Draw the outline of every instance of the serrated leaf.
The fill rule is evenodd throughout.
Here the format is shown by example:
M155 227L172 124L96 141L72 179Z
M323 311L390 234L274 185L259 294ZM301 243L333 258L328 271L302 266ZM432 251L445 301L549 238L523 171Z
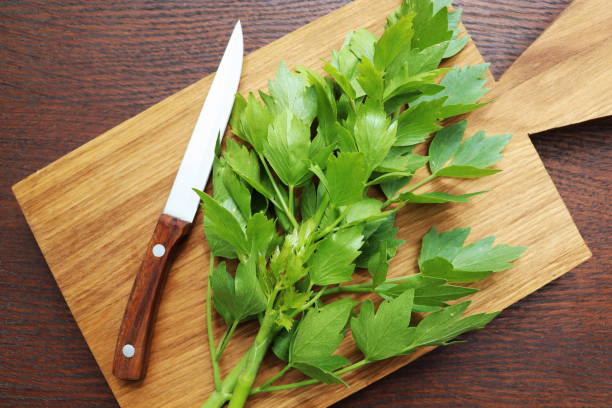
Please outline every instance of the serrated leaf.
M413 14L409 14L401 17L398 21L386 28L382 36L375 44L375 49L373 61L377 68L383 69L391 64L403 49L410 46L414 33L412 28Z
M257 280L255 263L254 259L247 262L238 264L235 280L228 272L224 263L219 264L214 270L210 277L213 291L213 300L215 308L224 318L228 325L245 320L254 315L264 311L266 306L266 298Z
M312 283L322 286L350 281L355 268L354 261L360 253L360 249L363 243L363 236L360 228L353 227L341 230L328 236L320 242L316 250L308 262L309 272L310 278Z
M484 75L490 64L480 64L473 66L464 66L460 67L456 66L441 79L440 85L445 86L444 90L434 95L428 96L422 96L413 103L416 104L436 99L445 98L444 106L465 105L474 104L480 100L489 90L485 87L487 80Z
M381 245L386 245L388 258L395 256L397 250L405 241L397 239L398 229L394 227L395 216L392 215L384 219L365 224L364 235L367 237L363 245L361 254L356 262L357 266L361 268L367 268L369 259L376 254L377 254Z
M423 275L440 278L452 283L470 283L479 281L487 277L493 273L492 271L467 271L455 270L452 263L443 258L438 257L425 261L421 268Z
M412 310L414 291L408 290L395 299L381 303L376 313L374 313L374 304L368 299L362 304L359 316L351 319L351 329L353 337L359 349L369 361L377 361L401 354L406 347L411 344L415 329L408 327Z
M374 286L378 286L386 280L387 274L389 267L387 249L387 245L386 241L383 241L380 246L378 250L368 261L368 271L372 278L372 282Z
M374 45L377 40L376 36L367 30L363 29L358 29L352 33L349 43L350 50L354 53L356 57L360 59L365 58L372 61L374 57Z
M425 101L411 107L399 116L398 125L397 139L395 143L396 146L412 146L427 140L430 134L442 128L438 124L440 117L439 111L444 102L445 98L440 98L429 101Z
M223 157L231 168L237 174L256 190L267 198L271 199L275 196L272 191L262 179L260 175L260 170L259 161L256 155L253 151L250 151L245 147L230 139L226 143L226 149L224 152Z
M485 131L480 131L464 141L458 149L451 163L454 166L470 166L478 168L485 168L494 164L503 157L500 153L508 143L512 136L508 134L492 136L485 136Z
M443 285L443 286L419 288L415 290L414 302L415 304L431 306L445 306L448 301L459 299L474 293L478 291L478 289L459 286Z
M433 192L420 194L416 194L411 192L405 192L401 193L398 199L400 201L414 203L419 203L423 204L430 203L434 204L438 203L459 202L468 202L471 197L479 195L486 192L478 192L466 194L458 195L452 195L447 193L441 192Z
M429 164L431 172L435 173L444 167L444 166L455 154L459 148L467 127L467 121L464 120L445 128L436 133L429 147Z
M511 247L504 244L492 247L495 237L491 236L480 240L462 248L452 260L453 265L455 269L463 271L489 271L498 272L509 268L513 266L512 262L519 258L522 253L528 248L524 247Z
M392 299L397 297L409 290L413 290L431 287L439 287L445 284L446 280L438 278L427 276L423 274L417 274L408 276L398 282L383 282L375 288L376 293L385 299Z
M332 355L336 350L344 338L344 331L353 306L353 301L347 298L330 304L320 308L310 310L300 322L296 330L296 334L292 337L289 349L289 363L294 367L314 378L326 381L337 382L330 374L335 370L349 363L347 359L338 355Z
M461 228L439 233L435 227L432 227L424 237L423 237L420 255L418 261L420 268L425 261L438 257L440 257L450 261L456 256L462 247L470 232L470 228Z
M361 200L354 203L350 206L344 220L345 223L354 223L358 221L364 220L373 216L380 214L382 204L379 200L370 198L365 199Z
M384 71L377 69L369 59L363 58L357 67L358 73L357 80L368 97L372 98L379 101L383 99L384 83L383 79L384 75Z
M462 166L454 165L442 169L437 172L436 175L442 177L465 178L478 178L487 176L495 174L501 171L500 169L480 168L472 166Z
M358 152L352 153L345 153L341 152L336 156L330 155L327 162L326 180L326 184L330 197L332 203L338 207L352 204L362 199L367 179L365 160L363 154Z
M236 205L243 220L248 219L251 215L251 192L236 175L232 170L226 167L224 168L222 176L223 178L222 182L230 197ZM219 187L217 183L217 188Z
M278 243L279 238L276 232L275 222L267 218L264 213L257 213L250 217L246 227L247 240L250 245L250 254L258 254L265 257L269 256L271 252Z
M380 105L374 102L361 105L357 113L354 134L356 145L359 151L363 153L364 155L368 175L384 160L395 142L397 129L397 122L390 123L384 110Z
M231 126L234 133L243 140L249 143L258 153L263 153L263 148L267 135L267 130L271 120L271 115L267 107L254 96L251 92L246 100L241 95L237 95L236 101L241 107L233 111Z
M414 340L411 349L421 346L434 345L444 345L459 335L469 331L482 328L498 315L498 313L480 314L476 314L465 318L461 318L470 302L464 302L444 308L438 311L431 313L422 320L416 328Z
M306 124L287 110L285 110L276 116L268 131L268 140L264 150L267 159L279 177L286 185L297 186L301 184L308 175L309 170L310 130Z
M429 157L411 153L403 155L395 155L389 154L378 166L374 171L381 172L401 172L414 173L428 162Z
M198 190L194 190L200 197L203 203L204 215L204 226L209 242L219 239L231 245L232 249L240 254L246 254L248 251L248 246L246 236L238 221L231 212L226 209L218 202L207 194Z
M281 62L275 79L269 81L269 88L271 96L279 107L280 111L287 110L306 124L310 124L315 116L317 109L317 99L315 89L311 87L307 79L302 75L289 71L285 63Z

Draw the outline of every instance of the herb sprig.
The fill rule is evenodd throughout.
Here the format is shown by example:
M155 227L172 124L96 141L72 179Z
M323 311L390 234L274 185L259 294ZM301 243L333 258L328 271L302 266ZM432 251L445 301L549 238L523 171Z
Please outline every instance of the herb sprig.
M444 120L482 107L487 64L440 69L441 61L458 53L470 40L458 30L462 10L448 11L449 0L407 0L391 15L380 39L362 29L350 33L343 45L324 66L327 76L301 66L294 72L282 63L266 92L237 97L230 125L239 140L227 140L226 149L218 154L213 169L213 197L198 190L204 210L205 233L212 253L207 301L208 332L215 390L202 407L243 407L250 394L302 387L320 382L346 384L341 375L373 362L411 353L420 347L449 344L460 334L486 326L498 313L484 313L463 317L470 301L454 302L478 290L466 285L510 267L526 248L495 244L492 236L465 245L470 228L441 232L433 228L424 236L416 274L388 277L389 263L402 244L394 224L396 213L408 204L464 203L483 191L454 195L444 191L416 192L435 178L480 178L500 172L494 167L511 135L485 136L484 131L465 138L466 120L443 128ZM258 318L260 328L249 351L225 378L221 378L218 361L240 323ZM263 358L270 350L287 365L258 387L252 387ZM342 340L349 334L364 357L354 362L337 353ZM220 344L214 342L211 323L212 305L228 324ZM286 372L296 369L311 378L297 383L276 385ZM371 279L364 283L350 283L357 268L367 270ZM371 293L382 299L377 308L372 300L356 301L352 293ZM426 156L415 153L415 146L428 141L435 132ZM416 171L428 165L430 176L414 181ZM215 257L238 261L215 264ZM413 319L415 312L423 313L421 321Z

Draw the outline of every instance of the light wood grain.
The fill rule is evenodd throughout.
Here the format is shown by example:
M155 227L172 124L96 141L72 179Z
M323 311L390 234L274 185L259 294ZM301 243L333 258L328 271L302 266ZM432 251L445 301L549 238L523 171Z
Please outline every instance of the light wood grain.
M170 272L153 339L148 375L142 383L134 384L124 383L111 376L114 342L131 284L158 216L162 209L197 114L211 81L209 76L111 130L14 186L15 193L58 284L113 392L123 407L173 407L196 406L212 391L203 309L208 255L201 229L201 215ZM500 241L513 245L527 245L531 247L513 269L496 275L482 283L482 291L473 296L472 312L497 310L506 307L569 270L590 255L528 137L515 137L507 150L507 157L499 164L505 171L494 177L461 183L441 181L435 186L456 193L486 189L494 191L465 205L408 207L398 219L402 238L407 241L392 265L392 275L414 271L419 239L432 224L444 229L473 225L472 240L496 233ZM328 56L332 48L338 47L347 31L361 26L380 31L386 15L398 4L397 0L359 0L246 57L241 93L262 88L282 59L292 66L299 64L320 68L320 58ZM377 364L346 377L353 387L313 387L282 393L258 395L250 406L262 407L327 406L405 364L416 355ZM248 346L247 337L255 332L253 324L241 327L222 364L225 371ZM469 64L483 61L474 45L470 44L452 63ZM491 129L495 124L474 114L471 129ZM262 378L274 370L277 364L271 357L264 365ZM344 347L349 357L357 354L348 341ZM221 319L216 319L217 330L221 328Z
M491 95L496 101L474 114L489 125L488 129L495 132L535 133L606 116L612 115L612 40L612 9L608 0L574 0L552 25L523 53L501 78Z

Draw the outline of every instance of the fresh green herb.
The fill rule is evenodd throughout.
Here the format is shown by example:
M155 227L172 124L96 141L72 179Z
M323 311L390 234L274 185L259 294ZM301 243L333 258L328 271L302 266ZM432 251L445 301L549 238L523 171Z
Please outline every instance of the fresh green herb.
M389 263L403 243L394 224L396 214L407 205L466 202L483 192L451 193L418 189L437 178L476 178L492 175L501 170L493 168L510 139L510 135L486 136L482 131L466 138L466 120L445 127L443 120L481 107L487 65L440 68L441 61L459 52L470 39L458 30L462 10L448 11L449 0L407 0L391 15L380 39L362 28L349 34L344 44L323 67L328 77L304 67L293 72L283 63L265 93L237 97L230 128L240 141L228 140L225 151L216 158L213 173L213 196L198 191L202 199L205 232L212 254L207 307L208 333L216 389L202 407L243 407L250 394L308 386L319 382L346 384L341 375L373 362L414 352L418 347L450 344L459 334L484 327L497 313L465 315L470 301L454 302L478 290L464 285L509 268L526 248L495 245L493 236L466 244L470 228L441 232L433 228L424 236L416 274L389 276ZM240 323L257 318L260 328L249 351L223 379L220 374L219 360ZM287 365L257 388L252 387L262 361L269 350ZM227 323L227 330L217 346L212 337L212 305ZM363 359L354 362L339 354L340 343L351 339L362 353ZM298 370L311 379L295 383L276 385L289 370ZM430 141L427 156L415 153L415 145ZM371 277L365 283L352 283L361 268ZM359 302L351 297L356 293L371 293L370 299ZM430 175L415 177L417 171L428 167ZM231 262L219 261L215 267L215 258L236 259Z

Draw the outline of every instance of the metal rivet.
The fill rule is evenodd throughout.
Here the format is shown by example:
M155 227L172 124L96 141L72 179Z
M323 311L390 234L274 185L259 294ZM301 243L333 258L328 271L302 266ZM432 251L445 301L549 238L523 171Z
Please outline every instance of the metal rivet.
M165 253L166 249L164 245L160 244L157 244L153 247L152 252L155 257L162 257Z
M127 344L123 346L122 351L123 355L128 358L132 358L135 354L135 350L136 351L134 346L130 344Z

